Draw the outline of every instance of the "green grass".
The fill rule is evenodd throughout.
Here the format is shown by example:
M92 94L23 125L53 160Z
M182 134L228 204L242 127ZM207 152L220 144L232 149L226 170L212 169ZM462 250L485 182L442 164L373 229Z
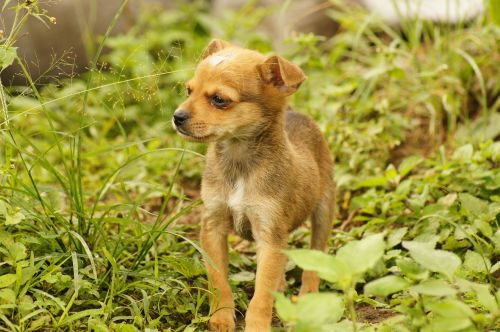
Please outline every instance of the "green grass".
M486 331L500 328L499 258L500 254L500 158L499 133L500 82L499 28L485 18L453 27L422 22L404 22L400 31L351 6L329 11L340 23L340 32L329 40L308 34L292 37L286 56L303 67L309 78L290 102L297 110L310 115L321 125L336 160L336 175L339 191L339 214L329 243L332 260L359 259L360 270L345 269L341 279L325 272L321 297L288 302L300 285L300 266L314 265L315 253L291 251L287 270L288 288L277 307L282 320L277 330L293 327L298 331L366 330L395 331ZM104 38L95 49L108 48L106 55L95 54L92 71L72 79L42 86L16 87L0 86L2 112L0 137L0 331L56 330L204 330L209 316L207 284L197 237L200 206L198 188L202 170L204 146L182 142L169 125L172 112L184 97L183 84L192 74L199 55L217 30L226 33L222 36L242 45L271 53L270 36L250 32L269 11L248 7L214 24L204 1L164 13L146 12L128 34ZM231 236L230 273L238 311L244 312L252 292L255 264L253 246ZM1 67L23 60L15 57L15 36L10 36L0 44ZM371 234L380 234L373 257L356 257L357 250ZM304 226L290 236L291 247L306 247L310 231ZM48 20L30 5L18 5L20 23L37 16ZM367 307L378 317L387 314L390 320L366 319ZM428 242L430 247L415 252L415 241ZM448 270L435 268L449 261L460 262ZM332 311L310 310L310 303L327 307ZM427 252L438 261L419 256L417 252Z

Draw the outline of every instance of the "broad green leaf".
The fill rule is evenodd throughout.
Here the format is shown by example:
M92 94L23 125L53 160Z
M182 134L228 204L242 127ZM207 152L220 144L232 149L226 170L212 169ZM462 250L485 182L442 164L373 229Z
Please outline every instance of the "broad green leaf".
M36 306L31 296L27 295L25 295L21 297L17 307L21 315L25 316L33 311Z
M17 54L17 48L15 47L7 47L3 45L0 45L0 71L11 65L15 59Z
M410 156L406 158L400 163L400 164L398 168L401 178L402 178L410 172L423 161L423 158L419 156Z
M385 172L385 176L386 180L390 181L394 180L398 178L398 173L394 166L395 165L390 164L387 168Z
M336 257L348 266L352 274L362 274L374 267L377 262L381 259L384 253L385 245L383 234L374 234L376 235L371 235L358 241L351 241L337 251Z
M444 299L426 304L426 308L430 309L436 314L445 317L473 317L474 313L467 305L462 302L452 298L446 298Z
M276 300L275 304L278 315L285 321L293 325L295 331L317 331L326 325L335 323L342 317L344 310L344 305L342 299L339 295L332 293L315 293L307 294L298 298L297 302L293 303L282 294L274 293Z
M333 293L310 293L299 297L296 305L298 310L297 311L301 321L310 325L317 324L321 325L329 323L335 323L342 317L344 310L344 304L341 296Z
M463 208L466 212L468 216L472 217L476 217L481 213L485 212L488 208L488 204L484 201L474 196L467 193L460 193L459 198Z
M464 279L457 279L456 282L462 292L468 292L476 294L477 299L481 304L484 307L492 313L497 312L499 306L496 302L495 298L490 292L490 285L482 284L474 282Z
M410 283L406 280L402 278L397 276L390 275L370 282L364 286L364 293L369 295L382 296L386 296L400 291L410 286Z
M0 277L0 288L4 288L9 286L13 284L17 279L17 276L14 274L6 274L1 276Z
M193 278L204 273L204 269L202 265L199 261L195 260L185 257L174 256L164 257L164 261L167 263L168 267L172 269L181 274L187 278Z
M461 317L457 318L455 317L451 318L445 317L436 317L438 318L433 318L428 326L421 331L424 332L446 332L463 331L472 325L472 322L466 317ZM473 330L471 331L477 331Z
M499 306L496 302L494 296L490 293L489 289L490 289L489 285L484 285L476 284L472 286L476 294L478 300L481 304L482 305L492 313L498 312L499 308Z
M16 294L12 289L8 288L2 288L4 289L0 289L0 304L15 304L16 300Z
M401 227L403 228L398 228L389 232L387 239L387 248L391 248L401 243L402 240L405 234L407 233L408 229L407 227Z
M376 187L380 186L383 187L387 186L388 183L386 178L384 177L372 177L367 179L359 181L356 186L358 187L356 188L371 187Z
M455 272L461 265L461 259L454 253L442 250L430 249L429 246L423 243L412 241L404 241L403 245L409 252L411 257L418 263L432 272L439 272L451 278Z
M400 198L406 198L408 195L410 193L413 182L411 179L408 179L401 182L396 189L395 192Z
M6 217L5 225L14 225L18 224L25 219L25 216L20 212L16 212L12 214L7 213L5 217Z
M445 296L454 295L458 292L454 288L449 285L446 281L442 280L431 279L427 281L421 282L420 284L410 287L410 289L420 294L435 296Z
M26 251L26 247L21 243L18 242L14 243L8 248L11 259L15 262L19 261L27 257Z
M237 282L247 282L251 281L255 279L255 273L253 272L241 270L243 271L233 274L230 275L230 279Z
M446 207L450 207L456 200L458 196L457 193L450 193L443 197L438 200L438 203L442 204Z
M297 310L296 305L295 305L287 298L281 293L274 293L275 301L275 307L278 314L281 319L287 322L292 322L296 321L298 316L297 314Z
M493 230L489 224L489 223L479 219L475 219L473 223L474 226L479 230L480 230L482 234L489 238L493 235Z
M320 278L324 279L330 282L337 282L340 278L341 275L345 275L347 273L348 269L344 262L340 261L335 257L327 254L320 251L304 249L296 249L294 250L286 250L285 254L291 258L298 266L305 270L315 271L319 273Z
M463 265L464 268L470 270L474 272L487 273L489 272L491 268L491 264L490 260L486 257L481 256L481 255L474 251L468 250L465 255L465 257Z
M457 300L450 298L446 298L438 301L427 303L425 306L427 310L431 310L434 318L431 321L431 326L438 331L457 331L462 330L470 326L472 323L469 318L473 316L474 312L465 304Z
M424 269L421 265L418 264L410 258L401 258L396 261L397 265L403 274L408 277L415 280L420 280L427 279L429 275L429 271Z
M468 162L471 161L473 154L474 150L472 144L469 144L462 146L455 150L452 156L452 159L458 161L464 162Z

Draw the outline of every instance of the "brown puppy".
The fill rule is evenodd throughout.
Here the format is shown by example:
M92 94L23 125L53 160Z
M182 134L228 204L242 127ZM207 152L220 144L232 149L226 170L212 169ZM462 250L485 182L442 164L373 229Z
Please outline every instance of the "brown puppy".
M311 248L325 251L334 213L335 192L332 175L333 163L326 143L317 125L308 117L289 110L286 97L295 92L306 77L300 68L279 56L267 57L257 52L237 47L221 40L213 40L206 49L196 70L194 78L187 83L188 97L173 114L173 125L179 133L188 140L209 143L201 194L206 208L201 231L201 245L213 262L206 262L212 292L212 316L208 325L212 331L234 331L234 301L227 278L228 268L228 234L232 229L245 238L255 240L257 247L257 267L255 293L247 309L245 331L270 331L273 302L272 292L285 287L284 271L286 260L282 250L287 246L287 235L312 215ZM315 273L303 271L301 294L318 290L319 279Z

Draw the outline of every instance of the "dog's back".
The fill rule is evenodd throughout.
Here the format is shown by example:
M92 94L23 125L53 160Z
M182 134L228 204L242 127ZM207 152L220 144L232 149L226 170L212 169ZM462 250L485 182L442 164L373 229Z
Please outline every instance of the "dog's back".
M320 184L321 188L320 191L323 192L332 185L333 179L333 161L330 154L327 143L316 123L309 117L305 115L289 109L285 115L285 129L290 141L299 154L304 154L303 150L307 150L314 158L318 166L321 180Z

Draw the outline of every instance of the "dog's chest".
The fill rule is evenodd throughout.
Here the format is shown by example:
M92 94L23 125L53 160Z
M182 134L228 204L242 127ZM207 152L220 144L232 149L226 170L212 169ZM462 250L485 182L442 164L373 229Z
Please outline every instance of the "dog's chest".
M234 211L240 211L244 210L244 202L246 185L243 179L239 178L235 183L232 189L229 194L227 202L229 208Z
M246 211L248 207L248 187L244 180L240 178L235 183L232 189L229 193L227 200L227 205L229 208L233 217L234 228L237 233L241 236L248 239L252 238L251 224L246 214Z

